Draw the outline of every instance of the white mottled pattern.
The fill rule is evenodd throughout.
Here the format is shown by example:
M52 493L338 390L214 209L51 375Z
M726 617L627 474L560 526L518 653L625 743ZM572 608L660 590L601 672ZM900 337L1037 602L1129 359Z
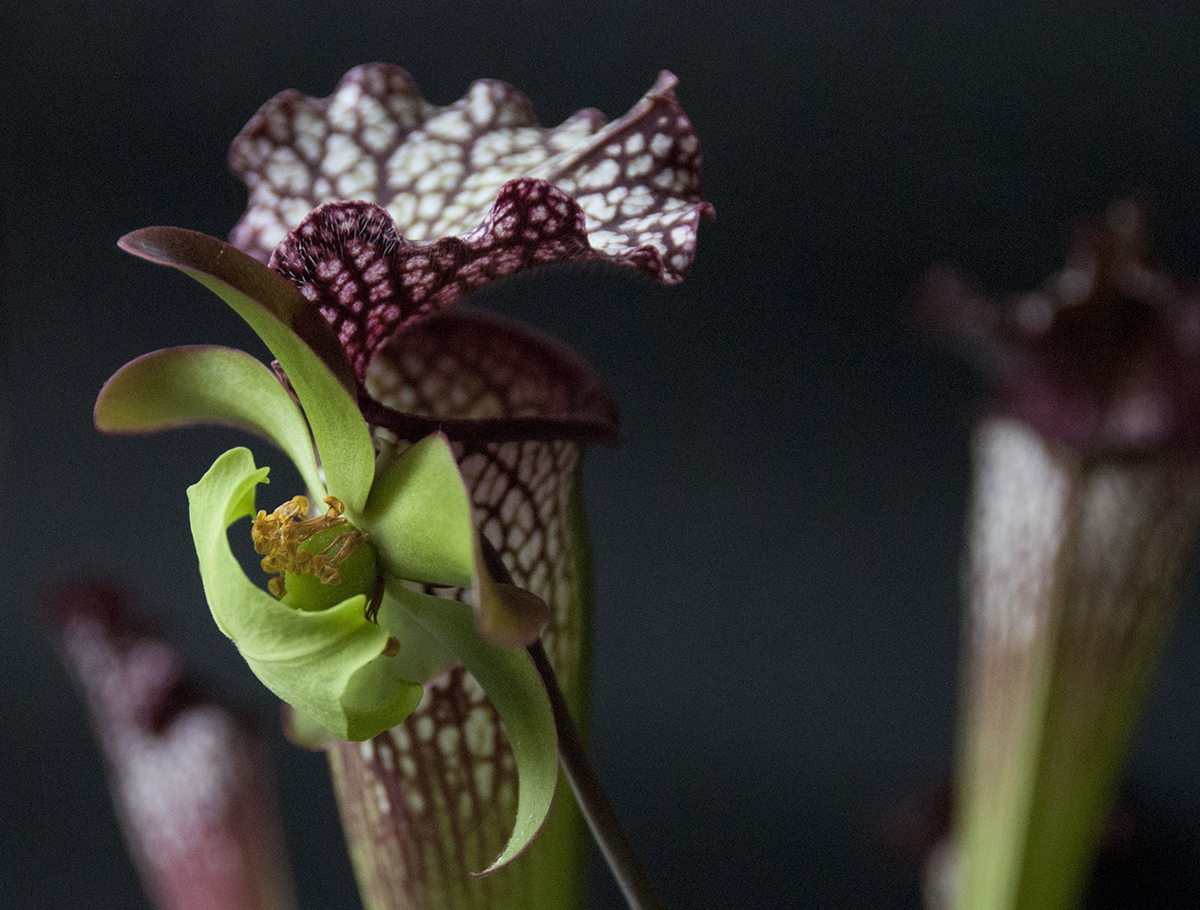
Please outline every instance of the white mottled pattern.
M621 119L608 124L597 110L581 110L556 128L541 127L526 97L506 83L483 79L472 84L464 98L440 109L423 100L409 74L393 66L374 64L351 69L328 98L316 99L288 90L265 104L232 143L230 164L251 189L248 211L231 234L232 242L263 261L307 213L322 203L339 200L369 201L385 207L395 220L398 234L410 241L423 241L471 233L483 220L503 185L525 175L547 180L569 193L581 192L588 230L603 235L593 247L616 260L636 264L670 285L682 280L691 264L698 221L713 211L700 197L700 144L673 95L675 78L665 71L645 97ZM660 256L647 260L642 250L656 250ZM606 199L606 194L619 189L621 196Z

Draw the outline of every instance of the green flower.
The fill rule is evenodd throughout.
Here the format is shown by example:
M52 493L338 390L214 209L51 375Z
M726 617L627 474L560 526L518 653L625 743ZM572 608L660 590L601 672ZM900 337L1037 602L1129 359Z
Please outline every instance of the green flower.
M180 269L218 294L262 338L285 374L296 399L269 368L244 352L220 347L184 347L150 353L121 368L106 384L96 404L96 426L106 432L143 432L204 422L236 425L271 440L291 458L310 492L331 507L324 515L306 515L307 503L293 497L273 514L255 508L255 491L269 476L246 447L228 450L188 492L191 525L205 591L213 617L263 683L294 708L302 727L349 740L366 740L403 721L422 698L422 683L457 658L487 690L511 738L521 778L517 828L494 868L510 860L528 843L547 814L557 775L556 738L549 702L537 672L522 646L534 641L549 617L545 603L527 591L494 582L487 573L463 483L446 437L435 433L407 449L393 462L377 465L369 430L357 405L354 375L330 328L287 280L236 249L211 237L175 228L148 228L123 237L120 246L139 257ZM244 574L229 544L228 528L255 515L256 545L268 570L281 573L267 592ZM421 585L471 588L475 607L417 592Z

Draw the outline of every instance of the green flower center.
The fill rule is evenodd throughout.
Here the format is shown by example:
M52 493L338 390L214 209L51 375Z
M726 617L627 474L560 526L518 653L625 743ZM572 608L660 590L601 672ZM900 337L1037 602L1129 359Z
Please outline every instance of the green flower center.
M359 593L371 594L376 580L376 554L366 535L356 529L342 515L345 506L335 497L325 497L326 513L307 518L309 507L307 497L297 496L270 513L260 510L250 530L256 552L264 557L261 562L262 570L276 576L267 585L271 593L295 608L310 611L325 609Z

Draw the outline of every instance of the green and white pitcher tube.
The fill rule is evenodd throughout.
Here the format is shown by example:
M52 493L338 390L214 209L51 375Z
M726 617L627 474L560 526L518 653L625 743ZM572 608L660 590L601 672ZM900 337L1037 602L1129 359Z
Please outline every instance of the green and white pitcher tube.
M1066 909L1079 905L1140 709L1189 575L1200 510L1200 459L1150 456L1115 458L1091 457L1050 442L1021 421L992 417L981 424L975 435L975 495L970 527L956 838L959 861L956 907L966 910Z
M954 822L952 841L930 865L926 890L930 907L958 910L1071 910L1081 904L1136 722L1191 570L1200 516L1200 346L1192 329L1200 312L1200 300L1155 269L1140 206L1124 201L1111 207L1104 221L1081 232L1064 268L1033 293L1000 301L989 300L951 272L933 273L926 288L926 315L934 325L965 343L991 383L992 399L974 434L973 499L969 521Z
M385 405L403 405L407 412L454 420L460 437L450 436L472 500L476 524L502 556L516 583L545 599L554 615L542 638L578 726L587 728L591 655L591 571L579 473L585 442L615 435L615 411L600 383L576 355L525 329L474 313L452 312L400 336L377 356L367 383L375 399ZM561 779L550 815L539 836L512 865L483 877L472 875L490 865L507 841L516 808L516 772L505 731L482 690L460 666L428 684L424 701L406 722L364 743L339 742L328 750L346 834L364 901L369 910L455 910L521 908L567 909L587 906L589 837L568 787ZM559 438L502 439L522 432ZM472 418L494 421L482 435Z

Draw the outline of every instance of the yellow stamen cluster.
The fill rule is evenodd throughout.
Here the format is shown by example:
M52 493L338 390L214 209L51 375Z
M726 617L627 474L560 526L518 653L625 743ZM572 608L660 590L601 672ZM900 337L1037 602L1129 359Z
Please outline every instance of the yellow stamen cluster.
M268 582L268 590L280 599L286 594L284 579L287 574L312 574L323 584L338 584L342 580L338 566L367 538L360 531L352 530L338 536L320 552L310 553L299 549L302 544L317 533L348 523L342 515L345 505L335 497L325 497L324 501L328 508L325 514L306 519L309 505L306 496L298 495L269 514L260 509L251 530L255 551L262 556L261 566L266 573L279 575Z

